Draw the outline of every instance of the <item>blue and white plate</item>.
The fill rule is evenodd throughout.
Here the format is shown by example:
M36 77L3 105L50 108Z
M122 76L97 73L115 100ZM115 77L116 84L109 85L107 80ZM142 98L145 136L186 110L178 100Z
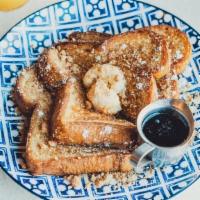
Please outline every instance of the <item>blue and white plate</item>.
M83 199L113 199L156 200L168 199L181 192L191 185L199 178L200 166L200 82L199 73L200 75L200 34L187 24L172 14L151 5L137 1L131 0L69 0L45 8L35 13L24 19L9 31L0 41L0 143L0 164L3 170L15 180L19 184L31 192L42 198L51 199L67 198L68 199L78 198ZM181 161L175 164L156 171L152 177L146 178L142 175L136 180L135 184L128 187L123 186L118 188L108 185L100 187L93 186L84 189L85 181L84 177L82 180L82 187L73 189L66 180L61 177L55 176L33 176L26 170L22 168L21 163L24 162L25 138L21 130L24 122L24 118L18 114L16 105L12 100L12 96L11 92L16 79L22 69L36 61L43 49L50 46L59 40L64 40L68 34L74 31L81 31L94 30L114 34L136 29L157 24L167 24L177 27L186 33L190 39L193 53L191 61L187 69L179 78L183 98L192 100L190 104L196 123L196 136L194 142Z

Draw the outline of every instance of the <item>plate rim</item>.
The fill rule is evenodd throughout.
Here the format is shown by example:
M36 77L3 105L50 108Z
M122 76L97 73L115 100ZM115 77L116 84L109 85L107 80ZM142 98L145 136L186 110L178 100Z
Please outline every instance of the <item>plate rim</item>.
M61 0L61 1L54 3L51 4L41 8L27 15L21 19L4 33L0 38L0 43L12 29L18 25L23 21L29 17L37 12L38 12L44 9L48 9L50 7L63 2L69 1L71 0ZM27 191L31 193L33 195L45 200L47 200L52 199L50 198L44 197L36 193L35 193L30 189L29 189L22 184L16 179L1 165L0 164L0 169L12 180L19 186L23 188ZM194 27L187 22L188 21L183 20L175 14L172 13L164 9L157 6L153 5L149 3L144 2L141 0L133 0L136 2L141 3L144 5L152 6L153 7L159 10L163 11L168 14L173 16L185 24L189 27L191 28L200 35L199 31L196 30L196 28L192 28ZM182 190L177 193L171 197L169 198L172 198L178 195L191 187L194 183L198 181L200 177L200 174L196 174L197 176L195 180L193 181ZM53 176L51 175L44 175L47 176ZM33 178L34 176L30 174ZM72 198L75 199L77 198ZM55 197L51 197L53 198Z

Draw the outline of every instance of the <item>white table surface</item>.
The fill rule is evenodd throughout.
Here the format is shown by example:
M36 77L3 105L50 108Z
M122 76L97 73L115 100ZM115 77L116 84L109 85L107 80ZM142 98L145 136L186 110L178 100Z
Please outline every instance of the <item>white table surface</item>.
M200 32L200 11L199 13L200 5L200 0L142 0L140 1L151 3L149 4L155 5L168 11L176 15L191 25L195 29ZM34 11L58 1L54 0L29 0L29 2L23 7L17 10L9 12L0 12L0 37L11 27L15 24L22 18L28 15ZM38 200L38 198L19 186L13 181L0 169L0 200ZM190 187L180 194L173 198L173 200L200 200L200 180L198 180Z

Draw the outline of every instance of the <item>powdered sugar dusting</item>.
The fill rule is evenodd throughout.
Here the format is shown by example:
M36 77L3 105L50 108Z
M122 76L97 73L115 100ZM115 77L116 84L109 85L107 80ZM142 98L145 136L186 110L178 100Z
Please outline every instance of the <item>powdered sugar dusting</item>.
M101 60L101 56L97 55L95 58L97 62Z
M89 130L85 128L84 129L82 133L82 134L85 139L88 138L89 134Z
M76 82L76 78L74 77L70 77L68 81L71 83L75 83Z
M143 89L144 85L143 83L137 83L136 86L136 88L140 90Z
M101 134L111 134L112 132L112 126L108 125L107 125L102 129Z
M180 59L184 56L183 55L180 50L177 50L175 54L175 59Z
M51 65L49 64L47 64L46 69L46 70L50 70L51 69Z
M127 47L127 45L126 44L122 44L121 47L122 49L126 49Z
M44 116L44 112L42 112L41 110L39 111L38 112L39 117L43 117Z

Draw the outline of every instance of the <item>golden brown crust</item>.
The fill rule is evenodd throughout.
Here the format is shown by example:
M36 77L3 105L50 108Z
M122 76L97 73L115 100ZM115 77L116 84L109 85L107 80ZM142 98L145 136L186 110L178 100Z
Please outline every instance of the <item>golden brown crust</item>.
M131 153L127 154L114 153L106 155L107 154L105 154L101 156L94 154L93 156L81 157L81 160L77 157L68 158L64 157L63 158L47 160L43 161L35 159L30 158L27 153L27 162L28 168L31 173L35 175L49 174L50 175L65 175L70 174L68 175L74 174L76 175L88 173L110 172L120 171L121 172L127 172L132 170L133 169L131 163L130 164Z
M168 47L170 51L171 63L171 67L170 73L166 74L165 76L161 78L156 80L156 81L158 88L159 98L179 98L180 94L179 95L178 81L177 74L178 74L184 71L190 59L191 55L191 45L188 38L185 33L176 28L166 25L155 25L157 26L153 26L145 28L146 29L151 30L155 32L164 36L166 40L167 44Z
M117 35L115 35L111 38L105 41L97 50L101 56L101 61L105 62L109 61L114 62L120 66L120 68L143 68L143 70L149 71L154 74L154 78L159 78L163 76L168 73L169 73L170 69L170 64L169 53L167 47L166 41L165 41L164 37L151 31L142 29L132 32L128 32Z
M98 44L96 45L102 44L105 40L110 38L111 37L113 36L111 35L106 33L102 33L93 31L90 31L86 32L74 32L69 35L68 40L72 42L85 43L89 43Z
M103 172L116 171L120 171L124 172L132 170L132 167L130 159L132 154L126 150L112 150L99 148L99 149L78 148L78 147L58 145L49 145L47 136L48 134L48 111L38 106L34 111L31 120L27 143L26 151L26 155L27 165L30 172L36 175L43 174L63 175L68 174L75 174L92 173ZM40 116L41 111L44 115Z
M84 102L84 98L81 92L82 90L80 84L76 80L72 81L68 81L64 87L59 91L58 99L55 103L55 109L53 113L51 124L51 129L53 137L56 141L63 144L74 145L108 145L121 147L134 146L137 140L136 127L131 123L127 121L123 120L119 120L113 117L104 114L100 114L86 110Z
M153 26L146 28L164 36L165 37L168 44L169 49L170 49L172 61L171 66L172 66L172 70L175 70L177 74L179 74L184 71L191 57L192 50L190 42L186 34L177 28L166 25L155 25L157 26Z
M65 69L65 61L64 59L60 60L59 56L58 51L55 47L53 47L49 49L45 49L43 53L38 60L36 65L37 71L38 76L42 82L43 82L47 89L53 90L53 89L62 85L62 82L65 82L70 74L69 70L67 69ZM62 73L59 72L57 68L57 64L58 65L64 69L62 69ZM51 58L51 55L54 54L54 58Z
M49 96L50 96L45 90L42 85L38 80L36 74L34 66L23 70L20 75L17 79L16 84L13 91L13 95L14 99L18 106L21 112L26 115L30 115L37 103L38 104L47 104L48 107L49 103ZM38 102L38 98L39 96L39 100Z
M34 105L31 104L33 103L29 103L24 96L25 95L22 95L19 91L20 86L19 85L17 80L16 85L13 92L13 96L14 100L18 106L19 110L25 115L30 115L32 112L34 108Z
M153 101L157 98L157 89L154 77L159 78L170 72L170 60L167 47L166 42L163 37L150 31L146 30L139 30L139 31L124 33L120 35L113 36L112 38L105 41L100 47L97 51L101 56L100 62L107 63L109 62L114 65L119 66L124 73L125 78L126 76L127 85L125 97L121 99L122 101L122 108L124 113L128 118L134 122L136 119L137 115L142 108Z
M53 90L63 85L71 75L75 75L81 78L85 73L92 65L95 61L95 56L93 52L93 48L94 48L112 36L110 34L94 32L95 31L84 32L75 32L69 35L68 41L56 44L52 48L46 49L39 59L36 65L37 69L38 75L48 89Z
M91 43L86 43L66 42L62 42L64 43L59 43L50 48L45 50L43 54L40 57L37 63L36 62L37 72L40 79L45 85L47 89L53 90L60 87L61 86L66 83L67 79L73 75L75 75L80 78L82 77L87 70L91 67L94 62L95 58L93 52L92 54L92 49L93 49L95 45Z
M22 84L21 84L23 76L21 73L20 77L17 78L15 88L14 86L13 95L14 99L18 106L20 110L23 114L30 114L34 107L34 104L32 102L28 101L27 97L24 95L21 88L22 88Z
M94 173L98 172L117 171L130 171L132 168L130 161L131 152L127 150L116 150L101 148L88 148L82 147L82 148L70 146L63 146L49 140L48 135L49 131L48 126L48 117L51 115L49 110L51 106L51 96L42 87L42 94L40 86L38 88L38 83L36 75L33 68L27 69L17 78L17 84L16 88L20 91L20 93L16 92L18 96L17 104L18 102L22 103L22 109L26 108L30 113L33 108L35 108L32 115L31 120L27 141L26 148L26 162L27 166L31 173L36 175L43 174L62 175L69 174ZM33 98L32 93L36 96Z

